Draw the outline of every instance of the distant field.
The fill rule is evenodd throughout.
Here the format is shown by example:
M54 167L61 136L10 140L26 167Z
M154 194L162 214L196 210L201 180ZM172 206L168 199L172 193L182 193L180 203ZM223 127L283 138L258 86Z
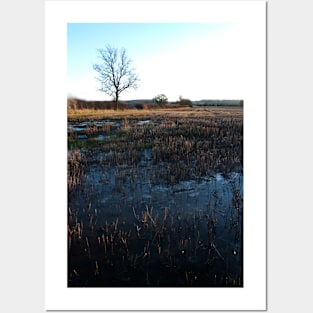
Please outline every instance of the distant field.
M194 116L221 117L232 117L243 118L243 107L231 107L227 106L223 107L221 106L219 107L181 107L169 108L161 109L163 108L141 110L133 109L117 111L115 110L91 110L87 109L75 110L68 110L68 118L69 122L71 121L92 120L96 120L106 118L116 119L123 118L147 118L159 116L174 117L190 117Z

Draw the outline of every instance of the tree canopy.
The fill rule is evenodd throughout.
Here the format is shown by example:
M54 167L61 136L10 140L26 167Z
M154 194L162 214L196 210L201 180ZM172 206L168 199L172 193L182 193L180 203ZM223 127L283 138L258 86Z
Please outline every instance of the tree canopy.
M192 104L192 101L189 99L184 98L181 96L179 96L179 101L177 102L181 105L186 106L190 106L191 108Z
M156 96L153 99L154 102L160 105L163 105L167 103L168 101L168 99L165 94L160 94Z

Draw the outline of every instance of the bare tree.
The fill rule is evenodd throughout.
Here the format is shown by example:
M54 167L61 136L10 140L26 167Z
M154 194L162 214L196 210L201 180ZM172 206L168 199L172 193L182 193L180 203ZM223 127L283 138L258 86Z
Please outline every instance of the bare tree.
M118 103L120 94L125 90L130 89L137 89L138 87L139 78L135 71L131 66L133 61L127 57L125 48L118 49L108 46L104 49L97 49L98 53L98 56L101 60L101 62L93 65L93 69L98 73L97 79L102 86L98 89L110 96L112 96L115 102L116 110L118 110Z

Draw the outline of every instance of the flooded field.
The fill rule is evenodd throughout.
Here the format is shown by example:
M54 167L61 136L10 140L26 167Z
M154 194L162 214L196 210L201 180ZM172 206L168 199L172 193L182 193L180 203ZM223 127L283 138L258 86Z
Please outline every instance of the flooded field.
M243 123L242 108L220 111L215 115L208 109L197 109L191 108L187 111L151 112L143 116L125 113L112 117L102 116L85 119L69 119L68 126L68 287L192 287L243 287Z

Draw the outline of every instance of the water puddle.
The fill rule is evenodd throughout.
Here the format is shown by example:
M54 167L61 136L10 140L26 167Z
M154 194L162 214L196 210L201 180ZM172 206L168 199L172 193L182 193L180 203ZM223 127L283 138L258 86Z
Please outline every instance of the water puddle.
M69 125L68 126L68 131L75 132L79 132L84 131L88 128L86 127L96 127L100 128L106 125L111 126L115 128L120 128L121 124L119 121L104 119L106 120L94 121L85 121L77 124Z
M77 137L77 139L88 139L88 136L85 134L78 134Z
M140 120L142 121L138 121L137 124L138 125L143 125L151 123L151 120Z
M101 134L97 136L96 139L97 140L102 141L110 137L110 136L101 135Z

